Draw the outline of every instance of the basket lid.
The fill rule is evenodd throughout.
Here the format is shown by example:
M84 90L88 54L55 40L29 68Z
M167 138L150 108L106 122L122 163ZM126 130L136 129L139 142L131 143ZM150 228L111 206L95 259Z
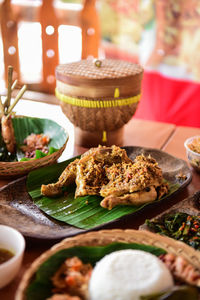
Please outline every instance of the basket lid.
M95 96L99 97L101 95L104 97L108 97L113 96L113 89L118 88L120 89L120 96L135 95L140 93L141 84L143 69L140 65L125 61L121 60L112 59L94 60L88 59L66 64L58 65L56 69L57 88L66 94L68 94L68 89L66 90L66 86L72 86L76 88L69 93L78 96L87 96L87 91L84 91L84 95L79 93L76 87L80 88L95 88L96 92L99 88L99 94Z

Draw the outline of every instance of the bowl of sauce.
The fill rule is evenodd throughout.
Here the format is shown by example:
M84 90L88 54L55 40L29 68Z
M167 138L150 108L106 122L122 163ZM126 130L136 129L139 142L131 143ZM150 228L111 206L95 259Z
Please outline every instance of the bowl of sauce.
M12 252L6 249L2 248L0 248L0 265L5 262L12 258L14 255Z
M23 257L25 246L25 242L24 238L20 232L19 232L15 229L11 227L3 225L0 225L0 288L2 288L8 284L13 280L20 269Z

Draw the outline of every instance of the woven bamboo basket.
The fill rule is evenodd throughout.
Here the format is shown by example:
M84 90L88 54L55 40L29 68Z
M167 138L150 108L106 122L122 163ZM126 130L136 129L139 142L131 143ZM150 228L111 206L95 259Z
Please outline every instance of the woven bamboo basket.
M165 249L169 253L182 256L183 257L196 268L200 270L200 252L196 251L192 248L181 242L176 241L170 238L165 237L149 232L145 231L129 230L121 230L118 229L114 230L105 230L78 235L75 237L65 239L61 242L55 245L49 250L44 253L33 262L30 267L25 273L20 283L17 291L15 300L24 300L27 298L25 296L26 290L33 277L39 266L51 256L61 249L70 248L76 246L103 246L114 242L133 243L138 243L147 245L151 245Z
M57 161L57 160L61 155L65 148L67 143L67 140L64 145L57 151L51 154L41 158L33 160L28 161L14 162L0 162L0 177L3 178L11 178L18 177L24 175L33 170L44 166L50 165Z
M99 144L110 145L114 144L122 146L123 142L123 126L131 119L135 112L140 98L141 90L141 83L143 72L142 66L125 61L108 59L102 60L82 60L78 62L60 65L56 69L56 95L60 102L61 107L64 113L75 126L75 140L77 144L88 147L95 146Z
M62 142L60 145L62 145L57 151L49 155L42 157L43 158L33 159L28 161L24 161L6 162L0 161L0 178L16 178L25 175L31 171L33 170L41 167L50 165L56 162L63 152L67 144L69 137L69 136L66 130L60 126L59 127L61 128L64 135ZM36 119L38 118L33 118L20 115L16 115L14 119ZM23 127L16 126L21 129L19 130L22 131L29 132L28 126L27 124ZM54 121L49 120L51 122L55 123L56 124ZM42 120L48 120L47 118ZM38 133L33 131L32 133ZM58 135L57 131L55 135ZM17 143L20 144L19 140ZM38 120L40 120L39 117Z

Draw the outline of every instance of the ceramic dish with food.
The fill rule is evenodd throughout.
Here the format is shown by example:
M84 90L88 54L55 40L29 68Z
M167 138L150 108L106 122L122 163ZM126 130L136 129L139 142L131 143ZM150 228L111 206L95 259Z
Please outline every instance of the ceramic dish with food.
M123 224L123 218L133 218L142 209L144 215L148 214L149 208L152 210L153 206L158 207L165 201L167 202L175 193L179 193L191 180L191 172L186 162L157 149L152 149L140 147L124 147L129 158L133 160L138 156L142 154L146 157L150 155L157 161L159 166L162 170L164 179L169 185L169 192L160 199L141 205L118 205L110 210L103 208L100 204L103 199L100 195L91 195L74 198L76 188L75 184L70 185L60 196L52 198L41 195L41 184L47 185L57 181L62 172L75 158L30 172L28 176L19 179L2 188L0 194L1 209L0 212L0 223L14 227L28 237L40 239L59 239L80 233L90 229L101 228L113 222L118 222ZM18 222L14 222L17 218Z
M24 238L21 234L21 233L11 227L3 225L0 225L0 288L2 288L8 284L12 281L19 271L21 266L22 261L25 248L25 242Z
M200 250L200 193L198 192L191 197L185 199L180 203L176 204L166 211L162 213L154 218L150 220L146 219L145 224L140 226L140 229L150 230L151 231L157 233L161 235L167 236L185 243L197 250Z
M187 158L190 164L193 168L199 172L200 172L200 136L189 137L185 142L184 145L186 149L186 152Z
M34 202L40 209L53 218L83 229L90 229L94 227L117 219L122 216L138 211L146 205L164 199L178 190L180 186L186 184L190 177L187 168L183 167L181 160L174 166L175 162L172 158L167 163L167 173L164 173L162 167L165 168L166 162L161 156L161 152L155 150L130 147L121 148L116 146L109 147L101 146L96 148L92 148L78 158L74 158L59 165L53 166L47 169L39 170L29 174L27 181L27 189ZM177 172L183 172L186 176L180 181L175 175L174 168L175 167ZM180 170L180 162L183 168ZM172 168L172 174L168 171Z
M63 194L64 188L69 186L71 184L76 183L75 198L91 195L103 196L103 200L100 202L100 206L106 209L110 210L117 206L121 205L136 206L151 202L161 198L169 192L169 185L164 180L162 171L155 159L149 155L150 156L138 155L133 161L128 157L125 150L113 145L112 147L100 146L96 148L92 148L86 152L78 160L78 158L72 162L64 169L57 182L41 186L41 195L49 197L56 197Z
M200 284L200 254L186 245L180 248L179 242L173 240L165 237L159 237L152 233L145 231L141 232L134 230L106 230L104 231L93 232L66 239L54 246L48 251L41 255L30 267L26 272L23 277L16 294L16 300L62 299L79 300L93 300L100 299L105 300L116 299L121 300L158 299L198 299L198 288Z

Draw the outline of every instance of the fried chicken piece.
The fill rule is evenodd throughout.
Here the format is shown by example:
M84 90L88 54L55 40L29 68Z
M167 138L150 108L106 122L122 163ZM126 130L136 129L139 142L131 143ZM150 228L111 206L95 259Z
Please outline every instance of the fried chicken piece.
M69 164L62 173L59 178L59 179L56 183L52 183L47 185L42 185L41 187L41 191L42 195L49 197L54 197L59 195L62 194L62 187L67 186L72 183L75 182L76 174L76 169L79 159L76 159L76 160Z
M100 190L101 186L105 180L105 175L102 163L96 162L95 161L93 157L87 157L89 156L85 157L82 160L81 159L77 165L76 182L76 186L77 186L75 194L75 198L80 196L91 195L99 195Z
M162 175L162 171L155 160L151 157L145 157L144 155L140 155L136 157L133 163L126 163L122 162L121 164L114 164L110 167L106 169L106 175L109 181L107 185L102 186L100 193L101 196L106 197L110 195L115 196L120 196L126 194L135 192L142 191L146 188L152 186L156 187L162 184L163 179Z
M100 204L102 207L107 209L110 210L116 206L121 205L140 205L151 202L157 199L157 192L155 188L156 187L151 186L151 187L146 189L146 190L141 191L132 193L130 194L126 194L122 196L118 196L110 195L103 199Z
M134 161L128 158L126 151L116 146L108 147L100 146L96 148L92 148L81 156L81 158L76 160L67 166L61 175L57 183L46 185L42 185L41 192L43 195L51 197L56 196L62 193L62 187L70 184L75 181L77 187L75 193L75 198L88 195L100 195L106 198L101 202L101 206L105 208L111 209L117 205L141 205L145 203L150 202L162 197L162 195L168 192L168 185L163 183L162 171L155 160L151 156L147 157L140 155L136 157Z
M133 163L128 163L114 164L110 167L106 169L106 175L109 181L107 185L102 186L100 192L101 196L106 197L101 201L100 205L105 208L109 209L109 210L118 205L141 205L156 200L157 198L161 198L164 194L168 192L168 184L163 183L162 170L158 166L157 162L151 157L146 157L143 155L139 155L141 156L137 156Z
M3 115L1 119L1 129L2 137L6 145L7 150L11 153L15 153L16 146L16 142L15 138L13 125L12 122L11 116L9 116Z
M133 161L127 156L126 150L114 145L110 147L104 146L99 145L98 147L89 149L88 151L83 154L82 155L80 161L81 163L85 163L83 162L86 161L91 157L92 157L98 162L103 162L105 166L106 165L111 165L114 163L120 163L123 161L128 163ZM82 159L85 158L86 158L86 160Z
M102 185L108 184L108 181L105 172L105 168L110 166L114 163L120 163L124 162L131 163L132 161L128 157L125 150L120 148L116 146L108 147L102 146L97 147L99 148L93 148L87 155L87 153L83 155L77 165L76 183L77 187L75 195L75 198L79 196L92 195L99 195Z
M108 183L107 179L105 175L105 167L110 166L114 163L120 163L123 161L128 163L132 161L128 157L125 150L120 148L116 146L108 147L100 146L96 148L92 148L82 155L80 159L76 159L75 161L68 165L59 178L58 182L51 184L46 185L42 185L41 190L42 194L49 197L53 197L62 194L62 187L70 184L76 181L77 188L76 189L75 197L89 195L99 195L100 190L102 185Z
M195 269L191 264L186 261L183 257L179 256L175 256L174 254L171 254L167 253L169 254L164 254L160 256L160 258L165 264L168 268L176 280L193 285L200 287L200 271Z

